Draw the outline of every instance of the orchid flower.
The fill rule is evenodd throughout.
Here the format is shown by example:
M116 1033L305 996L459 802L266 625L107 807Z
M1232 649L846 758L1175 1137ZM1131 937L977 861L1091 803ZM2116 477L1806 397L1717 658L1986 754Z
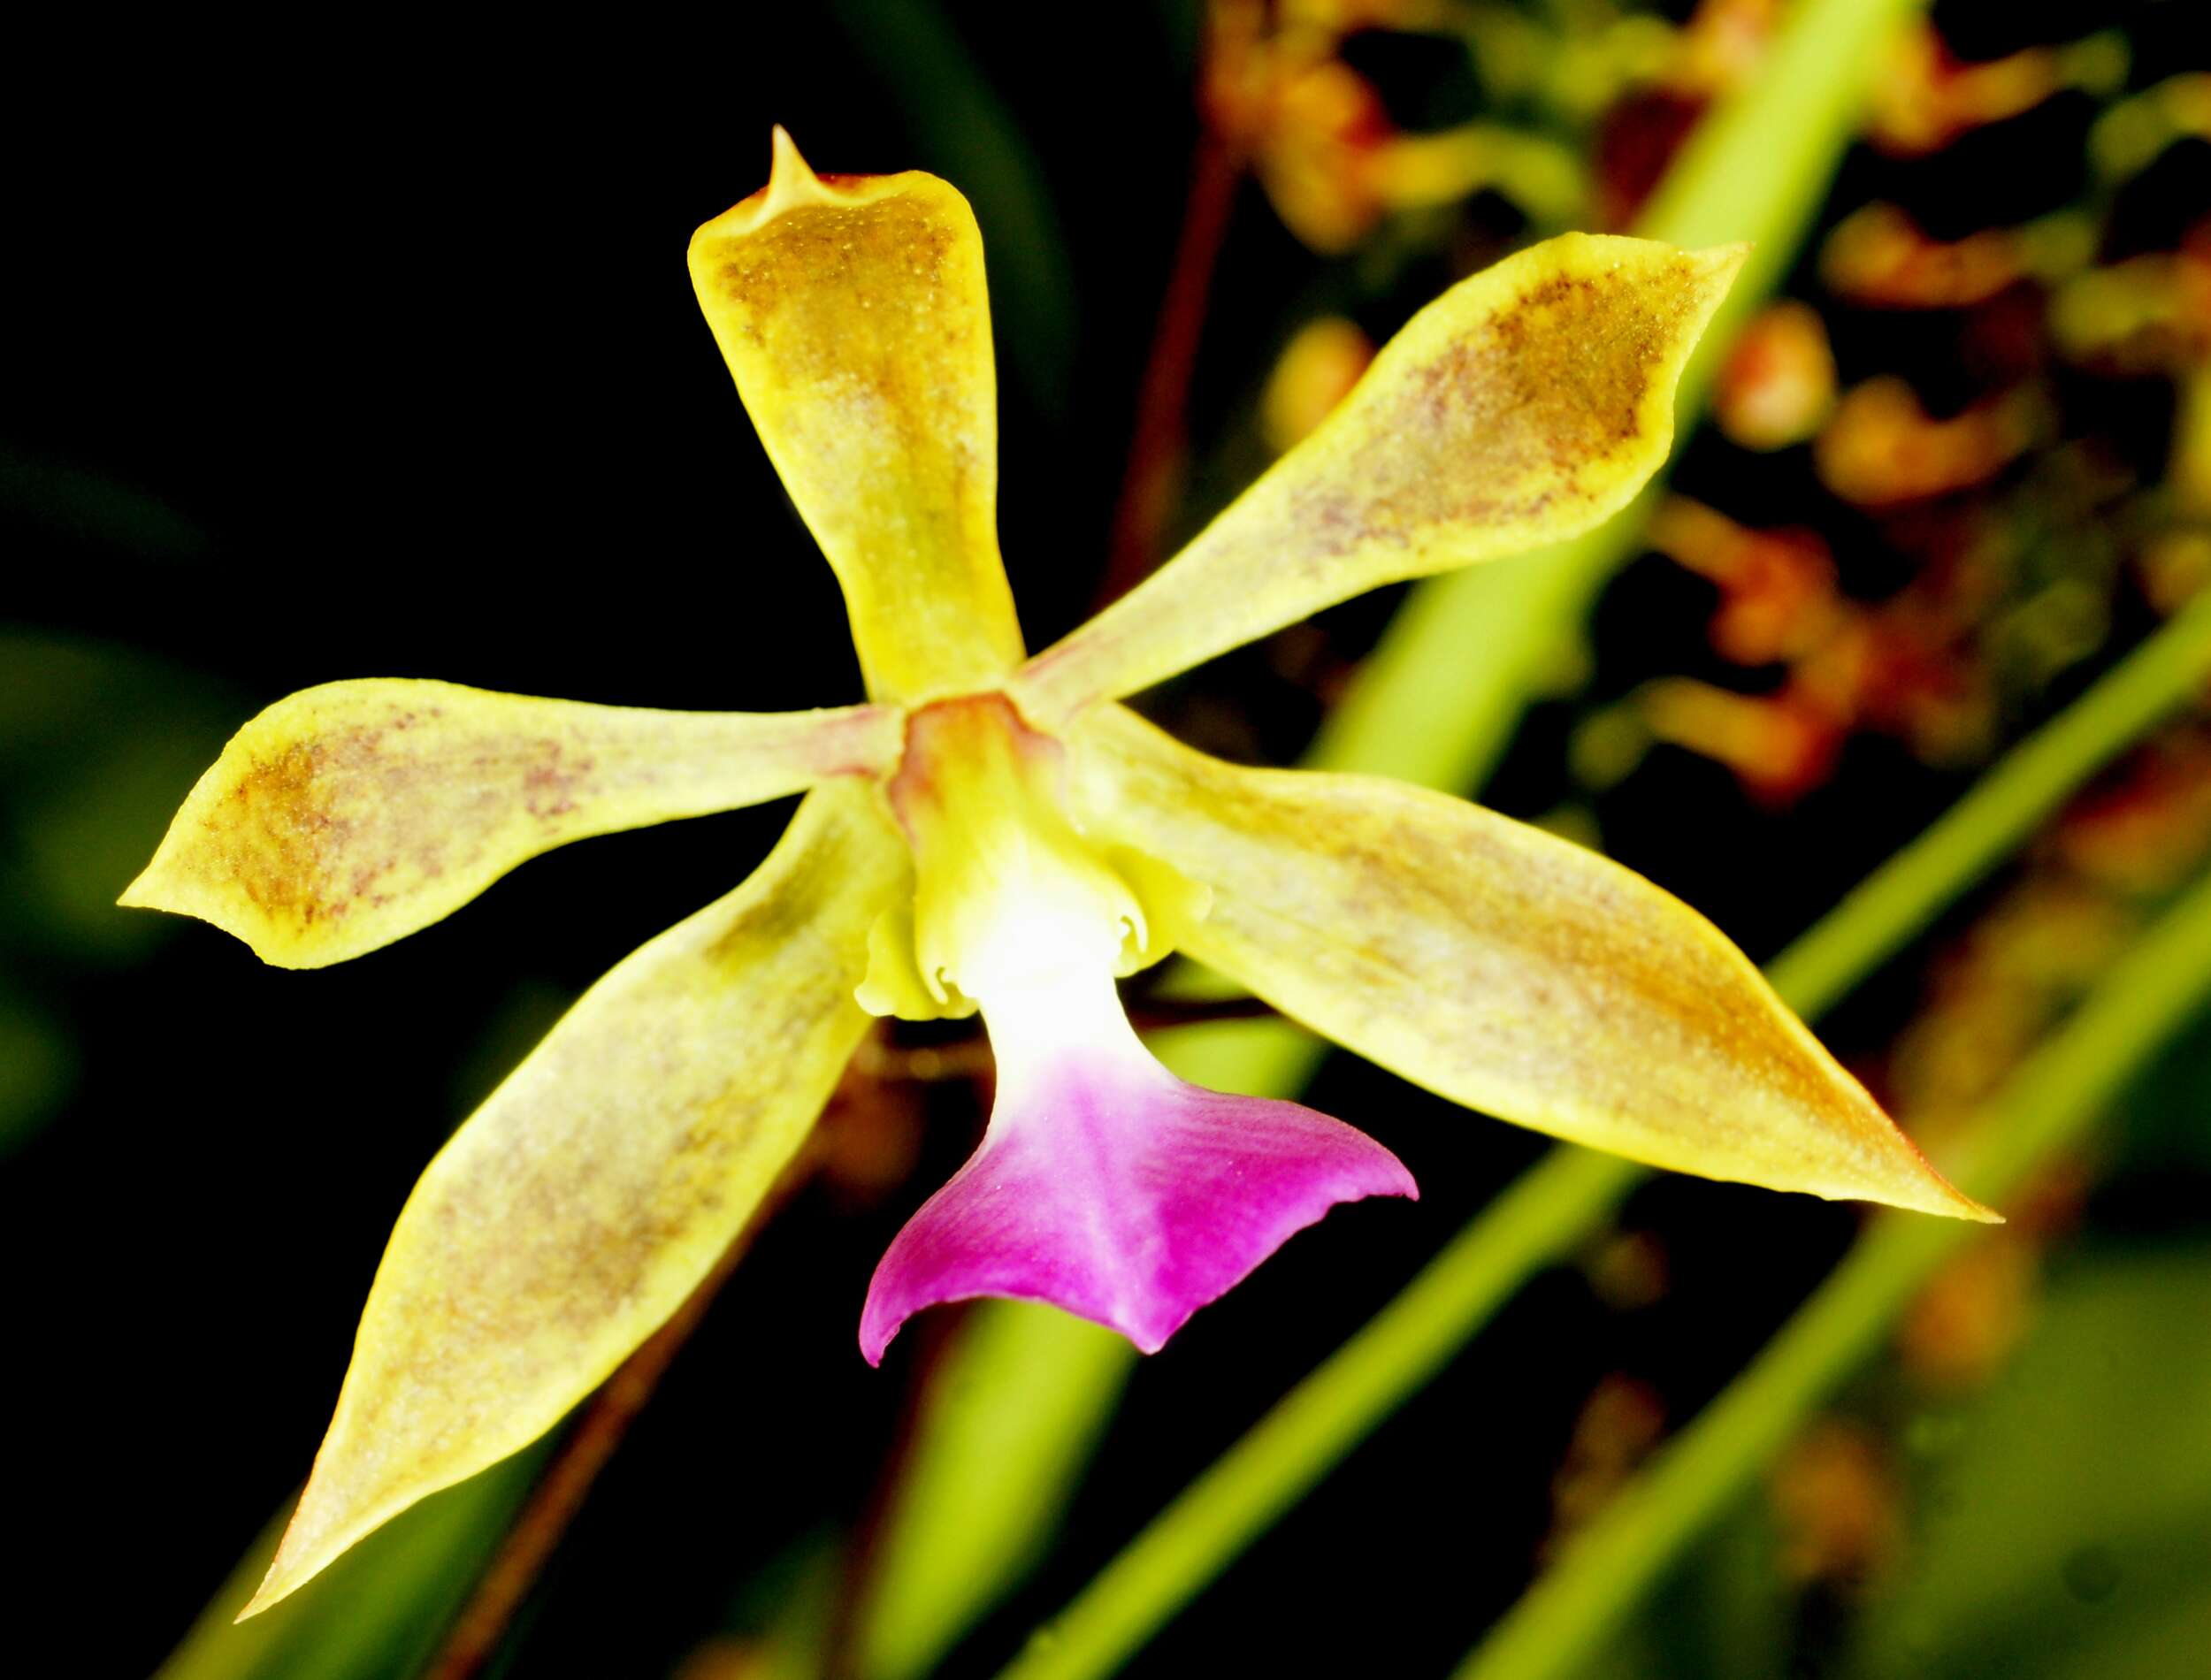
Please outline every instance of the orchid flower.
M1993 1218L1944 1181L1707 920L1637 875L1563 840L1443 795L1376 778L1236 767L1177 745L1119 699L1366 589L1560 539L1618 511L1667 454L1675 381L1743 254L1570 234L1458 284L1400 332L1339 409L1151 579L1050 649L1027 656L994 534L996 403L980 234L962 196L931 175L816 176L779 129L769 184L697 232L689 256L700 302L773 462L843 586L868 701L783 715L682 714L515 697L428 681L340 681L286 698L245 725L194 789L126 903L202 916L287 968L353 958L439 920L527 858L578 838L806 792L783 841L737 890L643 946L593 986L435 1157L401 1215L369 1297L333 1424L253 1612L278 1600L400 1509L524 1447L591 1391L683 1301L741 1228L819 1114L873 1016L983 1016L999 1067L993 1111L977 1152L900 1232L873 1276L859 1333L870 1363L914 1311L978 1294L1044 1300L1152 1348L1336 1203L1416 1191L1396 1157L1350 1126L1297 1105L1202 1090L1167 1073L1128 1027L1113 982L1177 949L1329 1038L1451 1100L1562 1137L1682 1172L1972 1218Z

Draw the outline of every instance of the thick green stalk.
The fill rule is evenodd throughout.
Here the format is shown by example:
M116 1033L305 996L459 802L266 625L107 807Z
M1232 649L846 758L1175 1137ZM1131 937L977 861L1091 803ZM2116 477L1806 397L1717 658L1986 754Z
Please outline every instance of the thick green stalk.
M1596 1654L1645 1592L1791 1439L1811 1408L1877 1351L1891 1325L1938 1265L1982 1231L1948 1222L1884 1214L1832 1275L1737 1379L1684 1431L1503 1618L1459 1669L1454 1680L1565 1680ZM1968 1148L1954 1163L1957 1183L1975 1196L1999 1202L2079 1140L2152 1055L2211 1002L2211 877L2205 878L2125 956L2062 1029L2020 1068L1974 1129Z
M1005 1675L1002 1680L1068 1680L1108 1675L1450 1359L1536 1270L1572 1255L1589 1240L1645 1170L1613 1157L1562 1146L1517 1182L1463 1230L1412 1284L1208 1469L1107 1566ZM2211 680L2211 595L2203 595L2055 720L2016 748L1968 795L1783 953L1768 970L1783 997L1806 1015L1831 1004L2017 847L2070 791L2148 726ZM1947 1223L1922 1219L1909 1227L1949 1230Z

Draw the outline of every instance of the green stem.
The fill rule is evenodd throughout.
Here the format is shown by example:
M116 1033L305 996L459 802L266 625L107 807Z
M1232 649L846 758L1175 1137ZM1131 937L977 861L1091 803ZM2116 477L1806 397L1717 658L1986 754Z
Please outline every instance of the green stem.
M1457 1672L1454 1680L1562 1680L1590 1660L1687 1544L1724 1511L1792 1437L1809 1410L1876 1351L1891 1324L1942 1260L1981 1233L1978 1226L1883 1214L1840 1266L1748 1368L1586 1531L1555 1568L1525 1594ZM2080 1139L2151 1055L2211 1002L2211 877L2207 877L2135 945L2062 1029L2020 1068L1973 1132L1973 1148L1956 1165L1959 1185L1983 1199L1999 1200Z
M2008 752L2003 761L1935 822L1851 890L1827 916L1769 964L1768 974L1778 989L1802 1014L1823 1012L1924 926L1932 905L1947 898L1987 867L1993 856L2010 851L2117 752L2203 687L2211 664L2211 591L2197 597L2062 713Z
M1002 1680L1071 1680L1109 1674L1451 1358L1534 1271L1574 1252L1595 1233L1645 1170L1615 1157L1561 1147L1474 1219L1400 1294L1208 1469L1119 1554L1006 1672ZM1952 900L2003 859L2089 775L2211 677L2211 594L2198 599L2054 721L2009 753L1974 790L1783 953L1769 971L1785 998L1808 1014L1833 1003ZM1927 1220L1909 1228L1950 1229Z

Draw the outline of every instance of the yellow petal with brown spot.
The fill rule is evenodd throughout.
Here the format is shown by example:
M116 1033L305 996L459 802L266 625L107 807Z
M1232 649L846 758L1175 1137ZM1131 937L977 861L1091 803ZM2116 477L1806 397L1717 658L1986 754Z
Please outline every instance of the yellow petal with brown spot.
M284 1598L356 1541L407 1507L517 1450L559 1421L677 1308L736 1236L812 1126L868 1025L852 994L865 968L868 924L911 883L905 849L864 786L847 783L811 794L775 852L741 888L644 946L595 984L435 1157L402 1210L371 1292L335 1415L297 1510L249 1615Z
M295 969L321 966L365 953L440 920L524 860L578 838L746 806L799 791L832 777L894 766L902 741L900 719L888 707L854 707L784 714L704 714L615 707L501 694L430 680L366 679L319 685L277 702L242 728L187 797L149 867L119 902L198 916L237 935L266 962Z
M919 172L884 176L815 176L779 128L770 185L697 230L688 258L699 301L773 464L839 577L868 691L877 699L913 702L989 686L1019 663L1024 651L996 538L997 416L991 341L980 231L964 198L945 181Z
M1031 721L1049 728L1095 700L1134 691L1366 590L1558 541L1596 524L1626 505L1664 462L1672 445L1674 391L1684 364L1748 251L1740 245L1694 253L1626 237L1567 234L1520 252L1457 286L1421 311L1383 349L1343 403L1157 574L1027 666L1015 688Z
M1183 949L1312 1028L1436 1094L1540 1131L1672 1171L1976 1219L1996 1218L1949 1185L1782 1004L1747 958L1703 917L1633 873L1576 845L1463 801L1379 777L1237 768L1182 746L1120 706L1099 706L1077 724L1070 740L1085 825L1162 859L1213 890L1210 915L1184 931Z

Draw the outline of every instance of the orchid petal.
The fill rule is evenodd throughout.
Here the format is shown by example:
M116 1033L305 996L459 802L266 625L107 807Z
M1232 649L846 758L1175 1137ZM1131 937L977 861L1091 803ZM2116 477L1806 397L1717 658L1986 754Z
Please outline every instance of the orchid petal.
M839 578L870 695L907 703L987 685L1014 668L1024 652L996 539L997 426L992 352L981 237L968 204L952 186L927 173L817 178L779 128L770 184L697 231L689 251L696 294L772 462Z
M1095 700L1129 693L1378 585L1526 550L1587 530L1625 506L1664 462L1672 444L1674 389L1689 355L1748 251L1738 245L1695 253L1628 237L1567 234L1520 252L1455 287L1420 312L1385 347L1342 406L1155 575L1026 667L1016 685L1025 712L1041 727L1053 727Z
M1580 847L1460 800L1379 777L1236 768L1182 746L1121 707L1097 707L1071 738L1085 821L1099 832L1150 851L1214 889L1210 915L1185 933L1185 951L1312 1028L1438 1095L1541 1131L1673 1171L1978 1219L1996 1218L1948 1185L1781 1003L1748 960L1704 918L1636 874Z
M644 946L595 984L435 1157L402 1212L369 1297L335 1416L299 1507L249 1615L283 1598L365 1534L414 1502L516 1451L557 1422L677 1307L735 1237L814 1123L868 1024L851 996L863 969L868 923L911 880L903 849L865 788L847 783L810 795L778 848L743 886Z
M750 805L799 791L824 780L896 763L901 726L887 707L853 707L791 714L704 714L615 707L495 693L440 682L370 678L325 684L280 699L241 729L189 794L149 866L119 902L198 916L240 937L265 962L295 969L323 966L371 951L446 917L519 863L574 839Z
M998 1065L998 1089L986 1139L965 1165L902 1229L876 1270L862 1315L861 1351L875 1365L906 1318L926 1306L986 1295L1045 1302L1120 1332L1146 1353L1158 1350L1196 1310L1224 1294L1286 1241L1338 1203L1384 1194L1418 1197L1412 1178L1390 1152L1347 1125L1297 1104L1211 1092L1176 1079L1153 1060L1127 1025L1106 970L1040 988L983 1004Z

